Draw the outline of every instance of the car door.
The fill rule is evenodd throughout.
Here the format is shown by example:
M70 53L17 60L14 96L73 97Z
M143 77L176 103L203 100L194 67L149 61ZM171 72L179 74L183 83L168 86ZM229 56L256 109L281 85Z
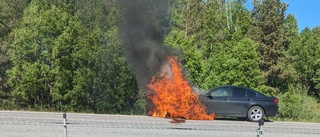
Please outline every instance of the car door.
M248 89L241 87L232 87L231 94L229 99L229 103L230 113L232 116L239 116L239 117L243 115L244 117L250 104L251 99L247 97L246 96L246 90Z
M230 112L227 112L231 110L225 108L228 108L228 103L230 92L230 87L221 87L212 90L207 93L206 105L207 109L209 112L213 112L217 115L220 116L224 116L222 115L226 114Z

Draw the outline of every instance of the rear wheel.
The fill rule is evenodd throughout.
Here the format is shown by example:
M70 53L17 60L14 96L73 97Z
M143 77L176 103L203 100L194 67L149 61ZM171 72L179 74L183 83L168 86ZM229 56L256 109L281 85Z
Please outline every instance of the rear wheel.
M248 119L253 122L256 122L262 119L263 119L264 115L264 111L261 107L257 106L254 106L252 107L248 110L247 115Z

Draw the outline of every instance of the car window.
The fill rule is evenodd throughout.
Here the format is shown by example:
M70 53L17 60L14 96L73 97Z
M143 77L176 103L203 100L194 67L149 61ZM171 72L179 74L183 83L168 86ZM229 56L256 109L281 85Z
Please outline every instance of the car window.
M267 97L267 96L261 93L257 93L256 97Z
M232 96L230 97L245 97L246 91L246 89L244 88L237 87L233 87Z
M247 92L247 97L252 98L252 97L256 97L256 92L253 91L248 89Z
M210 95L213 97L228 97L230 93L230 91L228 87L222 87L224 88L213 89L215 90L211 91Z

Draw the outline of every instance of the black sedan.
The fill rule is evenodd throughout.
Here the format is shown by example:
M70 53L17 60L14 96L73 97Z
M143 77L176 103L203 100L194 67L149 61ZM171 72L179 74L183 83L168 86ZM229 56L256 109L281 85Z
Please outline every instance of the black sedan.
M213 113L217 116L224 117L229 117L246 118L251 121L255 122L261 120L264 116L268 117L277 115L278 109L278 102L277 98L267 96L252 89L246 87L232 86L221 86L213 89L200 96L201 102L205 104L209 113Z

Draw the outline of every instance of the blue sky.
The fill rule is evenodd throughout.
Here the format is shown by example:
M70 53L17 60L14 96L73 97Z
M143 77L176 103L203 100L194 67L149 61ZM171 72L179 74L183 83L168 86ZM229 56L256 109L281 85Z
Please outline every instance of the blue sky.
M298 24L299 32L305 28L308 27L311 29L317 26L320 26L320 0L282 0L280 1L285 2L290 5L289 6L286 12L288 14L290 13L294 15L297 20ZM248 6L251 7L252 0L248 0L249 4Z

